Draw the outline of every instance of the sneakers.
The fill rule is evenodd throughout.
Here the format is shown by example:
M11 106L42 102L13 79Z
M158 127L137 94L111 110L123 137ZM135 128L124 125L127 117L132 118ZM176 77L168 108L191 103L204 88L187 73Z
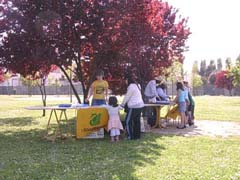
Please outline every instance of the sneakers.
M191 126L195 124L192 122L188 124L190 125L188 126Z
M184 126L177 126L178 129L182 129L186 128L185 124Z

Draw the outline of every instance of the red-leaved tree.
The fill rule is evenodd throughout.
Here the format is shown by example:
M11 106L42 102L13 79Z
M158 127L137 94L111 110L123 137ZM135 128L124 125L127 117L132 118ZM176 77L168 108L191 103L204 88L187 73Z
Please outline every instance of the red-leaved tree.
M0 67L0 83L4 82L5 81L4 70L4 69Z
M217 88L224 88L228 90L230 95L232 95L232 90L234 86L233 83L233 77L231 76L230 75L229 71L225 70L226 71L221 71L216 74L216 78L215 85Z
M190 33L189 28L186 27L187 20L180 18L177 22L177 10L172 7L168 3L157 0L141 0L137 1L133 0L116 0L112 1L104 0L84 0L80 1L70 0L57 1L51 0L46 1L32 0L18 1L20 0L11 0L11 3L5 0L1 5L0 24L4 24L0 29L0 34L4 32L3 38L3 42L0 46L0 64L16 72L23 74L33 74L39 71L43 67L49 67L53 64L57 65L63 72L69 81L78 100L80 103L80 99L74 86L67 72L68 69L72 71L76 79L81 82L84 96L86 96L91 83L94 79L96 70L100 68L104 70L110 83L110 86L115 94L123 93L122 78L127 68L135 71L143 86L152 76L160 74L162 69L168 67L172 64L173 59L183 62L183 53L186 49L185 43Z

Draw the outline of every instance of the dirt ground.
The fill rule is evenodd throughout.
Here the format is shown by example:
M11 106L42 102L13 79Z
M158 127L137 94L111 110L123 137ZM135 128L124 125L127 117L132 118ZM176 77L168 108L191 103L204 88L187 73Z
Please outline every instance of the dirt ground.
M166 135L172 135L191 136L213 136L223 137L236 136L240 136L240 123L232 122L220 121L216 121L202 120L200 121L195 121L195 125L193 126L188 127L184 129L178 129L176 128L177 124L177 122L173 123L174 122L169 122L166 127L167 128L157 128L145 130L155 133Z

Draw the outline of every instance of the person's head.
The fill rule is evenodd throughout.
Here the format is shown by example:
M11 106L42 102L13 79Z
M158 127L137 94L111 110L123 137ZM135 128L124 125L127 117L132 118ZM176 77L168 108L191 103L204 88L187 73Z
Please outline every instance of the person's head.
M167 87L165 82L161 82L159 86L157 86L161 88L161 89L165 90Z
M153 79L155 79L157 84L160 84L163 80L162 76L158 76Z
M97 70L95 75L97 79L102 79L104 75L104 74L103 70Z
M177 82L176 86L177 88L175 89L180 90L178 89L184 90L183 83L181 82Z
M137 79L135 75L136 74L130 73L128 74L126 74L124 78L126 80L128 85L132 84L133 83L137 83Z
M116 97L117 96L110 96L108 102L109 105L115 107L119 106L118 105L118 101Z
M189 87L189 83L187 81L183 81L184 86Z

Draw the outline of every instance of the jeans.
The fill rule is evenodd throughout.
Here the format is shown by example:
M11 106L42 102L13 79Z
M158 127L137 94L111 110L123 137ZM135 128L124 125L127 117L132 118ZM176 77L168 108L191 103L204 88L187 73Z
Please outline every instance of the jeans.
M97 106L101 105L106 104L106 100L102 99L92 99L92 101L91 105L93 106Z
M141 126L140 119L142 111L143 108L129 108L129 111L126 116L126 129L128 134L128 138L131 139L140 139L141 135Z

